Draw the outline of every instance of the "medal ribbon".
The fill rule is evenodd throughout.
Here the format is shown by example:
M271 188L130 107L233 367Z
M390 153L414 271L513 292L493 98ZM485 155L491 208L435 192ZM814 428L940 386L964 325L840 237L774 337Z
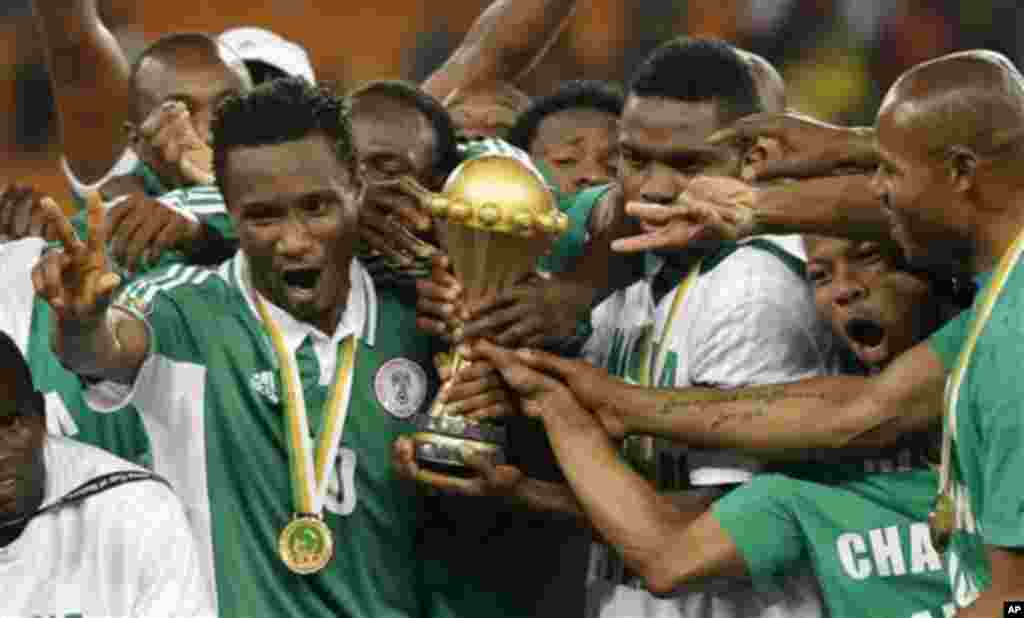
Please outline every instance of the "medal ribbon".
M961 388L971 356L1013 267L1017 262L1024 251L1024 230L1022 230L1000 260L993 278L980 303L967 339L959 354L955 368L947 380L944 395L944 410L946 422L943 432L940 474L939 498L952 498L951 486L952 444L956 434L957 421L956 412Z
M683 300L694 283L699 273L702 261L698 261L691 268L682 284L677 287L661 336L657 344L653 344L653 324L651 333L642 346L642 360L640 380L641 386L648 387L655 386L654 380L657 375L657 368L663 366L666 355L666 343L674 324L679 316Z
M288 350L279 327L273 321L261 297L254 293L256 307L266 327L278 361L286 400L286 433L294 506L297 513L316 515L321 514L326 496L329 478L328 471L337 454L346 420L351 394L358 337L354 334L347 335L339 345L337 368L329 399L324 404L324 424L316 446L315 459L302 386L296 363Z

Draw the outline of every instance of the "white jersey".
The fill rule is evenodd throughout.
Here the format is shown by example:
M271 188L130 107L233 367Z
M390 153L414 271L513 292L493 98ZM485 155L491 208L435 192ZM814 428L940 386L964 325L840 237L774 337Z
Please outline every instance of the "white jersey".
M4 290L0 297L0 330L12 338L24 358L28 359L35 293L30 274L47 243L44 239L32 237L0 244L0 289ZM77 426L59 394L55 391L44 392L48 432L52 434L71 436L77 434Z
M155 481L139 481L118 486L65 507L35 517L14 542L0 549L0 616L81 618L88 617L136 617L145 618L199 616L212 616L191 534L181 504L170 489ZM43 444L47 477L44 504L53 503L83 483L106 473L140 469L103 451L69 439L49 436Z
M661 266L650 269L650 277L614 294L595 309L592 316L594 332L582 352L589 361L629 380L642 362L641 340L647 330L649 340L657 343L648 374L652 386L681 388L696 385L729 388L796 381L834 371L833 339L827 325L818 318L811 291L798 271L795 258L763 240L751 245L732 246L707 259L678 304L675 299L684 286L682 281L655 304L652 291L653 276ZM747 581L722 581L712 586L688 586L672 598L657 598L641 588L615 581L616 568L607 568L606 548L595 545L588 580L588 616L607 618L691 618L810 617L822 614L820 595L815 582L806 578L793 579L794 588L778 598L768 599L756 593ZM689 450L686 455L691 485L709 487L746 482L758 469L757 462L733 453Z

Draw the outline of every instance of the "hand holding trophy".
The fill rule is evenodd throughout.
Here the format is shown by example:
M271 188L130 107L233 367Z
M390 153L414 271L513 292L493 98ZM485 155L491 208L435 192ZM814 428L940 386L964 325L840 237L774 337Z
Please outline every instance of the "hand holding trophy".
M415 196L436 219L439 240L450 259L463 291L462 302L471 302L492 296L517 283L534 271L538 259L548 251L559 235L568 229L568 218L557 209L555 198L538 172L513 156L486 155L462 163L450 176L441 194L430 192L408 177L399 181L402 189ZM506 436L503 428L493 423L475 421L447 413L445 404L435 399L427 415L417 420L419 430L413 437L417 461L425 467L450 474L463 475L470 473L462 454L469 451L489 458L496 466L505 462ZM450 377L442 387L447 389L467 362L456 349L451 356ZM460 343L458 324L453 324L455 343Z

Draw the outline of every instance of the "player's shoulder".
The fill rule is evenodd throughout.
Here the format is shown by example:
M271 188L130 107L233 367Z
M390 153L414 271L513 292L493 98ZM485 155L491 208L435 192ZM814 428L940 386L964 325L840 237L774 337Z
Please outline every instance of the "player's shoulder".
M805 263L777 244L767 239L755 239L750 241L739 243L727 243L703 260L700 273L702 278L719 279L724 281L755 280L759 281L772 280L805 287Z
M8 272L8 269L31 269L42 252L47 245L47 241L41 238L33 237L28 237L16 240L0 242L0 261L4 266L3 272Z
M236 306L241 292L233 282L229 262L219 267L210 267L180 264L174 264L158 268L128 282L119 292L114 301L118 306L146 315L151 312L155 303L162 300L198 309L202 308L212 310L221 308L225 305Z
M50 474L59 475L61 486L60 491L64 494L91 480L119 472L149 472L140 467L99 448L65 437L47 436L45 457ZM93 514L117 520L124 520L133 515L143 518L171 509L181 508L179 500L171 488L163 482L148 479L121 484L85 499L82 505Z

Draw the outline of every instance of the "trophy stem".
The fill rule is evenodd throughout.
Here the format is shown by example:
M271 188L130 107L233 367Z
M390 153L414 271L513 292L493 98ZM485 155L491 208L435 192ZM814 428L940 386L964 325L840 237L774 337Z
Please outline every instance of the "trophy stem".
M506 436L504 428L490 423L473 421L462 416L446 413L447 405L441 401L440 393L430 407L428 414L418 418L416 422L419 431L413 435L416 457L421 466L442 473L465 477L472 476L475 472L463 461L467 451L487 458L495 465L505 463L505 451ZM453 385L459 372L468 364L465 358L456 348L448 362L450 377L441 388L441 392Z

